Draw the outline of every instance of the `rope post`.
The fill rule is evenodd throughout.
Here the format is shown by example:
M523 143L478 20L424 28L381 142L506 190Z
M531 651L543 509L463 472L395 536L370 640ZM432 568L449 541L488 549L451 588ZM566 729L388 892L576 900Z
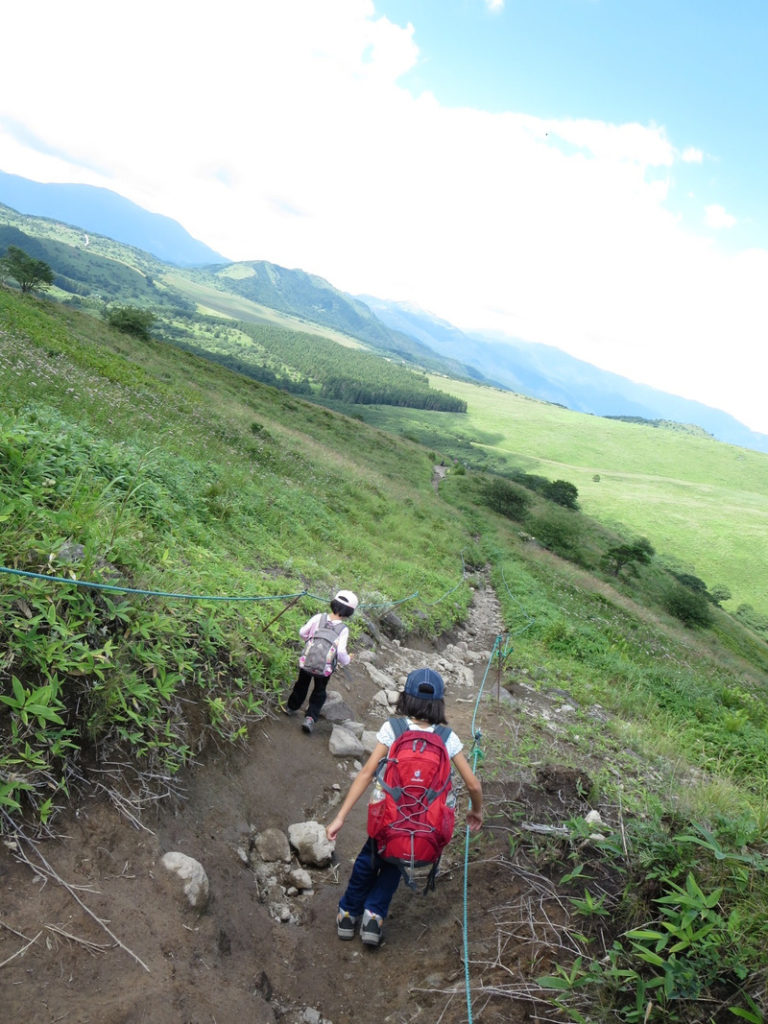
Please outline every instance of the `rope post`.
M306 594L299 594L291 601L285 605L283 609L258 631L256 635L260 635L267 631L278 619L302 598Z
M500 702L501 678L502 676L502 651L499 645L497 653L497 704L501 703Z

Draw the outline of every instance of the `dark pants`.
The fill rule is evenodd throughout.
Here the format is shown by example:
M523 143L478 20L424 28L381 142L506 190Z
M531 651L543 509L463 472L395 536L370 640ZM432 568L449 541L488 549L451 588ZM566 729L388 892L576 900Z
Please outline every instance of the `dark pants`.
M289 709L294 711L301 708L306 698L310 683L314 683L313 690L308 704L307 715L317 722L327 695L326 690L329 677L313 675L300 668L298 677L286 702Z
M390 903L402 876L400 869L396 866L382 861L376 856L372 841L369 838L356 858L346 890L339 903L339 909L347 911L352 917L359 917L365 909L383 918L387 916Z

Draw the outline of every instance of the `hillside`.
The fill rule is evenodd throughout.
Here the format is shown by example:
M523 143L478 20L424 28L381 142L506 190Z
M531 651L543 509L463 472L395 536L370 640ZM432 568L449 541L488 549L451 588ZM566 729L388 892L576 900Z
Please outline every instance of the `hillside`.
M335 885L362 834L359 816L339 846L339 871L315 875L316 896L299 898L260 872L247 838L309 817L326 821L355 764L330 750L330 719L301 747L276 706L295 670L297 628L340 586L354 587L362 602L352 626L355 663L337 682L353 716L369 722L379 688L397 686L408 663L421 658L439 666L449 682L449 715L467 742L478 724L484 734L481 771L489 801L488 822L464 866L458 844L429 911L399 903L379 963L381 986L400 977L393 1011L413 1020L462 1021L462 935L467 937L473 1006L477 1020L699 1021L760 1020L765 1011L766 795L768 644L644 549L620 565L629 538L519 483L453 463L449 454L309 402L167 343L119 333L94 316L0 289L1 639L0 874L7 892L0 936L0 964L16 1016L35 998L50 1024L64 1013L110 1021L240 1018L245 1011L260 1021L382 1020L359 945L331 942ZM211 871L212 903L200 919L177 913L158 880L158 856L171 848L197 855ZM468 930L457 925L464 876L472 888ZM310 949L321 969L297 987ZM588 810L599 812L603 839L583 820ZM404 950L420 963L403 972Z
M386 328L366 306L339 292L322 279L262 262L192 270L173 268L146 253L95 235L84 246L82 232L54 222L25 217L0 209L0 245L15 244L56 267L56 280L51 296L101 317L126 305L152 310L154 335L195 354L203 355L245 375L419 441L471 467L505 475L525 473L569 480L577 487L583 509L610 527L647 537L667 564L725 595L723 605L761 630L768 625L768 601L763 584L768 557L754 540L765 531L766 471L760 455L708 441L702 430L668 421L602 421L486 386L462 364L434 356L422 342ZM449 350L458 351L469 340L454 329L409 310L407 323L418 337L450 341Z
M768 571L768 559L759 540L768 527L768 455L724 444L690 429L596 418L492 388L435 377L435 384L466 402L467 414L424 414L414 410L364 409L363 416L370 423L434 446L472 468L497 473L512 479L521 475L570 481L578 490L578 504L589 515L624 532L649 538L661 559L706 581L710 588L725 584L731 595L723 604L735 613L742 606L754 607L762 617L768 614L768 596L763 582Z

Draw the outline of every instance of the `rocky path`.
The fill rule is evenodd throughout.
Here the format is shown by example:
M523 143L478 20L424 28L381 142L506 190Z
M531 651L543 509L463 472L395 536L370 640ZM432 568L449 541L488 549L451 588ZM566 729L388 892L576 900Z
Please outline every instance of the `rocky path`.
M455 840L435 894L418 898L402 887L394 898L384 946L373 952L358 942L338 942L334 925L336 903L366 831L363 801L353 811L337 841L335 866L307 869L310 890L263 868L257 837L285 833L298 821L327 822L365 754L340 753L332 741L335 722L322 718L312 736L302 734L298 720L276 715L257 726L246 748L215 755L188 777L186 798L173 808L166 804L138 828L101 799L88 802L61 826L65 837L41 848L50 872L33 872L6 849L0 852L0 981L6 1019L39 1024L74 1022L109 1024L205 1024L242 1021L293 1024L329 1024L434 1021L434 992L461 985L461 896L463 841ZM449 640L411 645L381 636L368 650L360 644L349 667L334 676L335 706L372 733L389 712L385 693L400 688L408 671L427 664L446 678L448 719L470 750L472 720L493 644L503 625L496 597L479 576L467 622ZM204 865L211 894L203 915L185 909L174 896L159 861L167 851L181 851ZM444 1024L465 1019L460 1000L442 1011ZM481 728L489 726L482 704L478 715Z

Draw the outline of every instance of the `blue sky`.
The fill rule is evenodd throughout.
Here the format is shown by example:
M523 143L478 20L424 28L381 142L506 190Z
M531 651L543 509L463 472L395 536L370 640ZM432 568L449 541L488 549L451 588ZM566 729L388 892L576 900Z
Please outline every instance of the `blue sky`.
M707 227L706 206L722 205L735 220L726 243L732 246L768 245L768 193L766 189L768 110L768 4L761 0L613 0L508 0L494 4L463 0L385 0L376 7L395 21L416 24L420 53L417 65L400 79L402 84L417 93L430 89L446 106L468 106L490 111L520 110L544 119L585 118L616 123L661 124L679 148L701 150L704 161L676 169L671 192L675 207L693 228Z
M176 218L193 234L232 259L264 259L319 274L344 290L413 303L465 329L491 329L554 346L634 380L726 410L754 429L768 433L768 407L762 394L768 363L768 202L766 195L768 4L761 0L219 0L213 8L170 0L38 2L34 46L9 47L0 66L0 170L44 181L77 181L109 187L150 209ZM29 17L18 4L3 14L6 37L29 38Z

